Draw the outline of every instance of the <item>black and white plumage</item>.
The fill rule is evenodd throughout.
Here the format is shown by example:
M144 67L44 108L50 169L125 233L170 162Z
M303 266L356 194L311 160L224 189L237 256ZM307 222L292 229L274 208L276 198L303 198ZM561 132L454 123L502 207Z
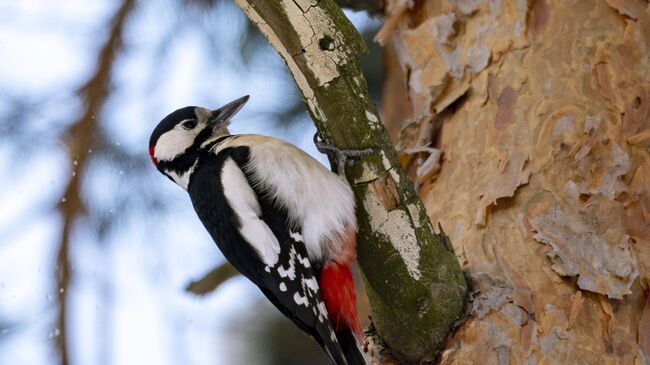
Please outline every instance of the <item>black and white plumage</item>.
M266 297L286 316L318 342L336 364L366 364L355 338L361 336L356 314L354 285L351 279L350 265L354 258L356 224L353 194L347 183L295 146L274 138L257 135L230 135L227 128L230 119L249 98L244 96L214 111L198 107L185 107L172 113L162 120L153 132L150 141L150 155L159 170L173 181L188 191L196 213L228 261L240 272L259 287Z

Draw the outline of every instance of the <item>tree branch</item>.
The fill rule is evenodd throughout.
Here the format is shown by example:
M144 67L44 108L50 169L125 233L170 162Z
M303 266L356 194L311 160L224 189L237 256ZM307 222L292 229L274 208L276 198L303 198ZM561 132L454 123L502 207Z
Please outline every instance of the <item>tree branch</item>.
M465 311L468 287L455 255L445 242L445 236L435 234L425 210L410 181L399 166L394 149L369 97L366 83L359 66L358 57L366 48L358 33L333 0L235 0L241 9L260 30L284 59L303 95L308 111L325 141L342 149L372 148L378 151L346 168L348 179L355 193L359 223L358 242L358 261L362 270L371 306L373 323L378 337L374 344L385 349L381 352L403 363L419 363L433 361L448 335Z
M212 270L197 280L193 281L186 286L186 291L199 295L204 295L217 289L222 284L233 277L234 277L240 274L229 262L225 262Z
M122 44L121 40L125 21L133 5L134 0L124 0L111 22L109 35L98 56L98 64L94 74L81 88L78 93L85 103L83 112L67 131L67 144L73 170L80 171L69 180L62 200L58 207L63 219L63 227L61 233L56 265L57 275L57 294L59 303L57 325L53 333L60 353L60 364L65 365L69 363L67 315L68 303L68 290L72 275L69 251L71 234L76 219L84 213L84 206L81 196L81 176L89 155L87 151L92 147L97 126L96 117L104 104L110 83L112 66Z

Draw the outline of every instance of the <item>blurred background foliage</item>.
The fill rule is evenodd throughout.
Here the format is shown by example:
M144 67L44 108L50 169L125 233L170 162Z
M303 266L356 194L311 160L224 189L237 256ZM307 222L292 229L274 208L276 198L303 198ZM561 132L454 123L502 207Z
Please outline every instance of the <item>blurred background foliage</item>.
M231 0L166 0L156 1L112 0L55 2L44 0L15 1L0 0L0 167L2 179L0 214L0 364L326 364L326 360L314 343L283 318L247 281L237 276L203 297L183 291L190 282L222 263L223 258L195 216L186 193L157 173L147 158L148 135L160 119L173 110L186 105L218 106L247 93L251 100L232 125L233 132L271 134L290 141L320 158L310 142L315 130L306 113L299 94L281 59ZM362 12L345 11L371 48L362 60L372 97L379 101L383 75L381 49L371 41L381 22Z

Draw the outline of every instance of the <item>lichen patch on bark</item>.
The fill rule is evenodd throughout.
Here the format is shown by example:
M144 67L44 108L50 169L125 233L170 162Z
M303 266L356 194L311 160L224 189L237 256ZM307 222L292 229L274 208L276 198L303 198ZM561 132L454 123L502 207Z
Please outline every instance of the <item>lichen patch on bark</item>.
M267 39L280 54L285 61L290 71L294 76L295 81L300 89L303 93L306 99L313 103L317 103L313 99L314 93L305 76L301 73L299 68L292 56L275 32L257 12L254 7L244 0L236 0L237 4L258 28ZM317 105L314 104L314 108L318 109Z
M415 280L419 280L422 276L419 268L420 258L420 248L417 243L416 234L409 214L400 209L387 210L383 203L377 199L376 194L366 194L363 201L364 208L368 212L370 221L369 222L374 231L379 232L387 237L387 239L399 253L407 269L410 276Z
M290 25L295 29L300 39L301 53L292 56L304 57L310 70L320 86L327 84L339 76L338 68L346 63L350 55L346 52L347 48L342 46L343 39L323 10L311 1L302 1L298 3L292 0L282 0L281 5L287 14Z

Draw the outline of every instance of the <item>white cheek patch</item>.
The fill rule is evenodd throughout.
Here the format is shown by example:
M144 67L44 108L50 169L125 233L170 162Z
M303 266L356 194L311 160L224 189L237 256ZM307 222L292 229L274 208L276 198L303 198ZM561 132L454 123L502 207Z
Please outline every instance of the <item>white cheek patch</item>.
M157 161L168 161L172 160L190 147L194 143L195 134L178 128L174 128L160 136L155 146L154 155Z

